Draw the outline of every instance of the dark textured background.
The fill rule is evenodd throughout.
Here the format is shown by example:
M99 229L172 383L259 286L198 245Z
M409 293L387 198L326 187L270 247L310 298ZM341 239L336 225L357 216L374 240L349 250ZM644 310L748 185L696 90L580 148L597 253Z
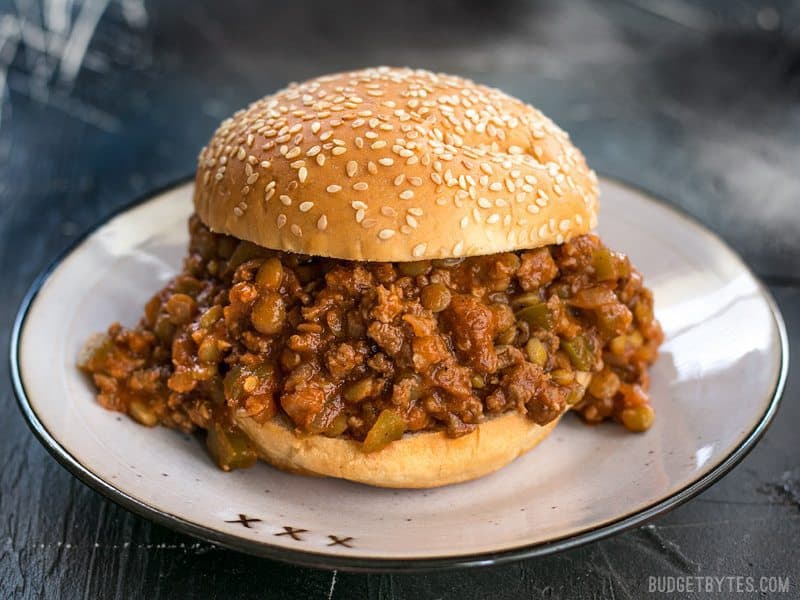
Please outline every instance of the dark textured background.
M247 102L288 82L329 71L374 64L408 64L467 75L531 101L567 129L598 171L641 186L677 204L723 236L767 283L786 317L793 354L800 358L800 5L788 1L765 4L736 1L636 0L597 3L544 1L378 3L159 2L88 0L0 0L0 328L4 354L14 310L36 274L78 235L119 206L193 171L196 154L219 120ZM790 575L793 597L800 597L800 368L794 367L778 417L760 444L730 475L696 499L647 526L566 553L499 567L421 575L360 575L309 570L253 558L200 543L127 513L76 481L51 458L29 432L17 410L5 371L0 376L0 597L132 598L250 596L276 598L641 598L650 575Z

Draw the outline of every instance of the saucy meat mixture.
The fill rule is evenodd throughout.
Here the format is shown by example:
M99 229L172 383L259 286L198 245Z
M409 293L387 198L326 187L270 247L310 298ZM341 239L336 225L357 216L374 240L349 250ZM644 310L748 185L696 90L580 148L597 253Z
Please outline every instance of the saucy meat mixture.
M647 366L655 360L663 335L653 313L653 297L626 256L607 249L595 235L583 235L561 245L471 258L396 263L352 262L278 252L208 230L195 215L189 221L191 241L183 272L148 302L141 322L132 330L113 323L106 334L89 340L78 364L91 375L99 391L98 400L106 408L126 413L145 426L161 424L188 432L198 427L209 430L208 446L222 468L250 465L256 458L245 437L233 426L233 415L246 415L263 422L281 413L299 432L362 440L364 452L376 451L407 432L441 430L454 437L470 432L485 418L515 410L544 426L570 406L589 424L612 418L632 431L645 431L655 416L649 403Z

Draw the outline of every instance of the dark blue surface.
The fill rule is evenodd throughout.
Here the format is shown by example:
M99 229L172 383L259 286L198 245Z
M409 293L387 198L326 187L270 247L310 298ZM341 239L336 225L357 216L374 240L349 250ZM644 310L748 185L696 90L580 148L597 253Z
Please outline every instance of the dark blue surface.
M800 355L800 8L792 3L649 1L591 3L533 2L357 3L279 4L232 2L76 3L72 14L58 12L65 2L0 3L0 266L4 286L0 302L0 331L7 340L13 313L36 274L81 232L131 199L192 172L197 152L219 120L243 104L293 79L366 64L408 64L467 75L531 101L568 130L596 169L648 189L688 211L724 237L766 281L785 315L794 356ZM358 575L301 569L218 549L137 518L84 487L47 455L22 422L5 375L0 384L0 597L246 597L507 598L643 597L651 575L790 576L793 597L800 595L800 419L798 370L791 370L783 406L763 441L730 475L696 499L645 527L576 550L506 566L429 575ZM99 25L91 28L92 6L98 7Z

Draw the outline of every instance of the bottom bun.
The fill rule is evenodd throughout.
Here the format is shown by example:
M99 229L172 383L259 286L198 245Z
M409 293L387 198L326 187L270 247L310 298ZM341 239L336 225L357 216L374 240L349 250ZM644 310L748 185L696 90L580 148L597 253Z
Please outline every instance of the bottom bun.
M260 458L283 470L310 475L335 477L379 487L396 488L431 488L476 479L499 469L534 447L548 435L557 423L560 417L541 427L520 413L509 413L489 420L479 425L475 431L457 438L451 438L441 431L409 434L374 453L363 453L360 442L318 435L298 436L285 419L277 418L263 424L246 417L237 417L237 424L255 445Z

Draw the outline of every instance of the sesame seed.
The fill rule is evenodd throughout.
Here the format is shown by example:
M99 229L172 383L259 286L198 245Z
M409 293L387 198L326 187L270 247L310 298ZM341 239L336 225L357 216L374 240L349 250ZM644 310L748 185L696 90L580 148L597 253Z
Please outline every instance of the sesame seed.
M414 193L413 190L407 189L400 193L399 196L402 200L408 200L414 197Z
M381 240L387 240L394 236L396 232L392 229L383 229L379 231L378 236Z
M595 190L584 181L574 182L569 172L581 172L579 156L563 133L533 109L524 109L508 102L501 92L468 84L458 78L405 69L378 68L318 78L305 83L290 85L286 90L262 99L223 123L198 159L203 181L225 181L225 162L238 159L244 162L241 196L259 188L266 204L279 195L284 206L292 206L294 197L300 204L299 188L309 181L310 157L321 167L332 157L372 148L389 156L342 161L353 191L365 193L384 183L378 168L399 165L398 156L410 167L405 174L395 171L389 180L397 186L398 197L407 200L427 180L437 187L436 206L453 206L470 216L458 218L462 228L467 229L470 221L512 225L512 216L538 214L555 197L568 193L579 195L587 207L582 219L587 223L593 216ZM391 205L380 207L379 218L400 219L398 225L388 225L366 217L366 202L353 207L361 227L375 227L376 236L388 226L396 234L413 234L414 225L421 225L422 209L399 211ZM297 176L282 179L280 191L270 175L260 177L276 158L284 155ZM562 231L567 238L571 227L582 225L577 214L564 230L563 220L554 220L542 239L551 240ZM521 230L501 232L511 245L536 238L537 231ZM390 92L401 101L372 99L372 110L365 110L364 99ZM543 193L533 169L546 171L551 178ZM500 234L495 226L487 228L487 239ZM345 190L348 186L328 186L330 194ZM317 214L314 218L318 229L328 221ZM248 210L245 203L234 207L243 214ZM421 173L412 168L420 163L427 169ZM258 147L264 159L251 155ZM461 252L474 251L463 242ZM553 138L553 145L543 143L543 138ZM474 140L479 135L489 136L489 140ZM519 203L519 210L511 211L512 203ZM413 250L426 256L427 246L420 250ZM366 174L376 177L371 184Z
M362 209L366 210L369 206L367 204L361 201L356 200L351 203L352 208L355 209Z
M300 226L296 224L292 224L290 228L291 232L297 237L302 237L303 234Z
M424 214L423 210L421 208L413 207L408 209L408 213L409 213L415 216L420 217Z
M415 246L412 250L412 255L417 258L421 256L425 253L427 246L425 243L420 243Z
M314 204L315 203L308 201L306 201L301 203L298 207L299 210L304 213L309 211L313 208Z
M239 217L243 216L244 212L243 213L242 209L237 206L233 208L233 213L238 217Z
M329 193L336 193L342 190L341 186L334 184L330 184L332 185L327 186L326 191Z
M456 257L460 256L463 252L464 244L463 240L456 243L453 248L453 255Z
M324 215L320 216L318 220L316 225L319 230L323 231L327 229L328 223L326 215L322 214Z

